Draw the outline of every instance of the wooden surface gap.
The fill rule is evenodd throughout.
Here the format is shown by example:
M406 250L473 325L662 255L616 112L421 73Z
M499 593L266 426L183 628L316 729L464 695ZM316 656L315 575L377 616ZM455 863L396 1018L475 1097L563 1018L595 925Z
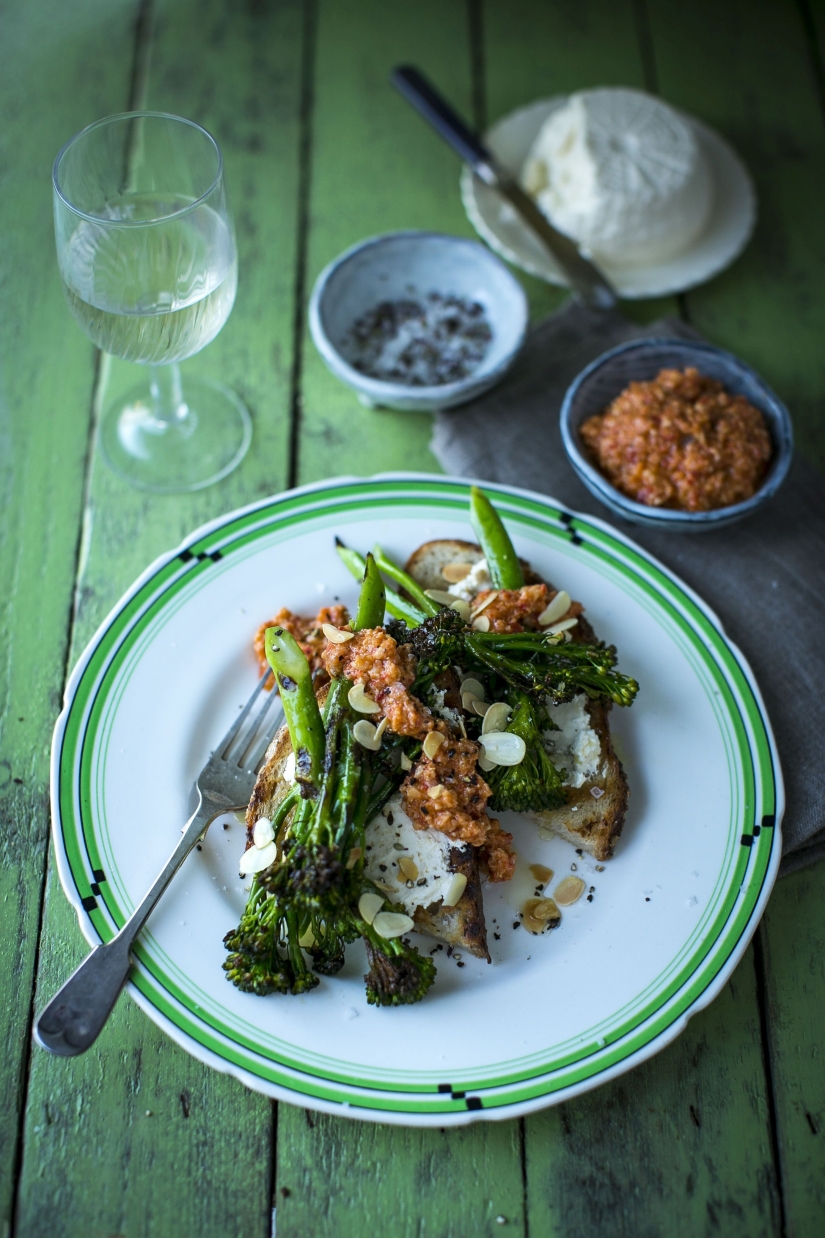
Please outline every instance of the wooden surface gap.
M522 1220L524 1238L530 1238L529 1192L527 1158L526 1149L526 1139L525 1120L522 1116L518 1121L518 1133L519 1151L522 1179Z
M816 27L808 0L797 0L797 6L804 35L805 43L815 88L822 116L825 122L825 68L817 37Z
M468 19L472 116L472 122L479 135L487 128L487 98L484 53L484 25L482 0L468 0Z
M127 105L127 111L139 111L145 109L147 96L155 13L155 0L140 0L135 23L135 41Z
M778 1118L774 1071L771 1056L767 986L762 937L763 930L761 923L757 928L753 938L754 970L755 974L757 1003L765 1080L771 1146L774 1165L774 1178L779 1210L779 1238L786 1238L788 1232L787 1223L787 1213L784 1190L784 1178Z
M650 93L659 94L659 85L653 39L646 0L633 0L633 13L638 41L645 87Z
M310 211L313 113L314 109L317 30L317 0L304 0L303 6L299 154L294 295L293 350L290 384L290 426L287 485L291 488L298 484L300 464L300 446L302 411L302 392L304 333L306 301L307 264Z

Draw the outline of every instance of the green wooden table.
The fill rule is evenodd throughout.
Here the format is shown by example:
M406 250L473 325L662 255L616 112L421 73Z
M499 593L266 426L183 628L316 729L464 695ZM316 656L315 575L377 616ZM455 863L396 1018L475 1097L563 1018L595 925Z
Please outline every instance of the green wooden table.
M761 220L747 253L722 277L682 298L627 306L635 318L677 311L756 366L792 407L801 453L825 463L824 387L825 3L810 0L217 0L20 0L0 9L0 469L4 507L0 550L2 641L0 792L2 799L0 1071L0 1218L3 1238L266 1238L276 1205L278 1238L383 1234L444 1238L510 1233L537 1238L633 1235L803 1236L825 1234L825 865L780 881L752 945L723 994L657 1058L606 1088L527 1119L440 1132L353 1123L273 1103L189 1058L124 997L92 1053L62 1061L30 1047L31 1016L82 957L85 945L58 882L49 846L48 751L66 674L103 616L136 574L194 526L231 508L293 484L337 474L400 468L435 469L425 416L368 412L325 370L306 333L306 300L317 271L344 247L372 233L410 226L471 234L459 201L456 162L387 85L389 69L402 59L419 64L478 125L542 95L592 85L623 83L652 90L717 127L742 153L757 180ZM236 307L223 333L186 368L222 378L240 392L255 418L254 447L240 468L221 484L191 497L153 497L129 489L107 470L94 447L97 410L133 379L131 367L97 356L71 319L61 293L54 254L49 177L53 155L71 134L95 118L130 107L147 107L191 116L212 130L223 149L238 228L241 277ZM535 316L560 304L560 292L525 279Z

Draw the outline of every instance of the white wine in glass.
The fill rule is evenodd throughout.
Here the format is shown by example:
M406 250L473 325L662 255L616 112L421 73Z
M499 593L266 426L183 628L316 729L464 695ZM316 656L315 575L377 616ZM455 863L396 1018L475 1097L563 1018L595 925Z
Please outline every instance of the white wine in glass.
M177 363L199 351L221 330L233 306L237 284L237 255L218 148L206 131L188 121L160 114L136 113L107 118L79 134L59 154L54 169L55 219L59 264L70 309L87 336L105 352L152 367L149 382L103 416L101 444L109 465L135 485L162 492L198 489L224 476L239 462L248 447L251 431L248 413L235 394L218 384L189 378L183 390Z

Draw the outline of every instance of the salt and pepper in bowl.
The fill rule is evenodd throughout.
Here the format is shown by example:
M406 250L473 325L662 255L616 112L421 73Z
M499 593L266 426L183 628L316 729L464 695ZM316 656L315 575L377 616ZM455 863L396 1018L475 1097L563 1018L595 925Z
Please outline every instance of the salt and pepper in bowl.
M355 390L364 405L427 412L460 405L489 389L503 377L522 348L528 321L527 299L519 283L490 251L475 241L436 233L409 231L376 236L345 251L319 275L310 298L309 315L311 335L329 370Z

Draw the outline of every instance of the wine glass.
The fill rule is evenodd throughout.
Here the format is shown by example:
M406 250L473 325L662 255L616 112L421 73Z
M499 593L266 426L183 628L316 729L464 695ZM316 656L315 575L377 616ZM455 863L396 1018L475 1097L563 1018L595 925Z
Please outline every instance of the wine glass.
M233 306L237 283L237 253L220 151L211 135L192 121L163 113L133 112L104 118L78 133L60 150L53 167L53 199L58 262L71 312L85 333L103 351L150 367L149 379L102 415L100 438L103 454L113 470L140 488L165 493L197 490L227 475L242 460L251 440L251 420L241 400L224 385L189 376L182 385L178 362L201 350L221 330Z

